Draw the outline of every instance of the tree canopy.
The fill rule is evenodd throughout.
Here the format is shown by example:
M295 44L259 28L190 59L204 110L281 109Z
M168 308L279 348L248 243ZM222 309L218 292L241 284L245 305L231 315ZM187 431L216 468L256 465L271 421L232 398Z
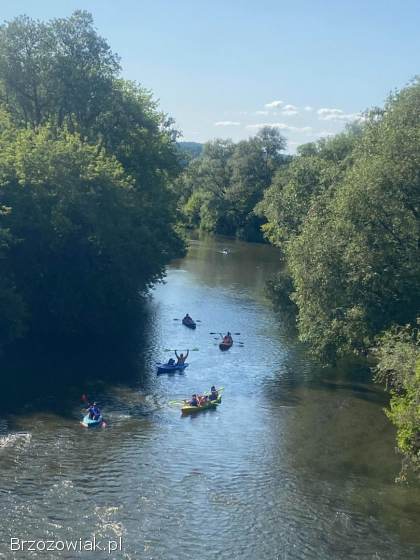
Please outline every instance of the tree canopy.
M135 316L140 293L162 276L166 262L183 251L183 243L175 228L177 217L175 194L170 186L181 169L176 141L178 135L171 119L160 111L150 92L121 78L119 60L105 40L96 33L90 13L77 11L71 17L42 23L22 16L0 27L0 255L3 273L0 284L0 349L25 333L38 336L59 335L99 335L123 329L127 319Z
M254 137L236 144L229 140L217 140L205 144L202 155L191 162L178 181L177 187L180 194L180 205L187 224L191 227L197 227L210 232L235 235L241 238L254 241L262 239L261 229L262 219L254 211L256 204L262 199L264 192L269 186L277 170L287 163L288 159L283 153L286 145L285 140L275 128L265 127Z
M268 239L282 249L286 264L278 283L278 289L288 289L288 295L295 305L300 338L323 360L332 361L351 352L365 354L378 345L376 339L380 335L380 363L386 363L386 350L402 338L399 329L408 324L414 330L420 311L420 84L418 79L406 88L390 96L384 108L370 111L361 125L353 126L339 136L302 147L290 165L278 173L257 209L268 219L263 228ZM392 366L394 382L399 385L399 392L393 392L390 417L399 429L400 449L413 457L420 449L420 426L417 411L420 393L412 360L408 366L411 375L403 376ZM409 445L403 428L405 411L411 410ZM413 338L406 352L418 353L418 339Z

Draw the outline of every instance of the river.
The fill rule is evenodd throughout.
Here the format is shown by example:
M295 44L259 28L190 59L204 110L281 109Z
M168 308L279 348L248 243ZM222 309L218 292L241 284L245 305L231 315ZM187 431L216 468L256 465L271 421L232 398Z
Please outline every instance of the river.
M399 471L399 458L394 454L395 434L383 412L387 396L370 382L366 371L356 367L321 369L311 360L264 296L265 281L279 266L278 252L271 247L212 238L191 241L188 257L169 266L166 281L155 288L147 304L150 335L137 363L138 371L128 382L124 377L124 359L113 383L101 379L99 371L87 389L101 404L108 423L106 429L84 430L80 425L79 387L73 388L64 413L52 405L58 394L47 395L34 406L25 405L0 416L0 558L101 558L150 559L337 560L341 559L416 560L420 557L420 488L394 484ZM10 538L37 540L89 539L94 534L104 542L122 537L122 553L12 552L9 547ZM224 387L223 401L218 409L183 418L170 401L207 389L213 384ZM155 361L171 356L164 348L192 349L185 375L156 376ZM216 332L233 331L237 342L229 352L219 352ZM195 331L187 330L178 319L186 312L201 321Z

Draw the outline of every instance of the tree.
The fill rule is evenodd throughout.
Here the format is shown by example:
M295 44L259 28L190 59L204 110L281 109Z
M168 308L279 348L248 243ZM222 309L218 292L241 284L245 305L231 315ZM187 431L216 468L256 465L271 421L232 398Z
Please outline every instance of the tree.
M185 171L178 184L181 202L188 224L193 227L199 226L204 230L238 236L250 240L261 240L261 225L263 221L254 211L255 206L261 199L265 190L270 184L277 169L288 160L281 153L285 146L285 140L276 129L267 127L259 132L256 137L234 144L230 141L219 140L206 144L201 157L192 161Z
M300 233L311 207L320 195L324 195L336 186L351 163L351 154L360 135L360 129L349 128L347 131L330 139L323 139L316 143L306 144L298 149L298 156L287 166L281 167L275 176L270 187L265 191L263 199L257 208L258 213L266 217L267 221L263 226L264 233L270 241L285 251L288 241ZM327 196L333 196L331 191Z
M88 12L76 11L70 18L53 20L46 23L33 20L24 15L0 27L0 70L3 104L18 124L35 126L54 120L59 127L66 122L71 129L87 133L99 114L108 106L113 80L119 72L119 62L104 39L99 36L94 29L92 16Z
M420 476L420 336L417 328L403 327L397 328L393 327L378 338L376 351L377 365L375 369L377 381L385 384L391 392L390 410L386 413L397 429L397 438L398 448L403 456L403 464L399 480L405 480L411 468Z
M0 190L1 202L13 210L2 216L3 228L11 232L19 242L8 248L7 263L14 276L16 289L29 313L29 327L32 333L49 333L53 327L56 334L98 335L115 328L120 329L125 319L134 314L140 291L161 277L168 258L176 254L176 246L171 246L159 235L155 235L154 224L138 205L138 196L133 179L128 176L115 158L106 156L104 151L82 141L79 136L64 131L58 136L47 127L41 127L35 132L28 130L16 132L14 144L1 145L1 152L8 160L6 165L0 159L0 168L4 170L2 186Z
M71 17L43 23L24 17L18 18L0 28L0 206L9 210L0 214L1 253L4 271L0 288L0 346L7 344L26 330L30 335L42 336L52 332L63 336L88 334L95 336L124 329L130 319L138 316L136 304L141 293L163 275L165 263L183 253L184 245L176 230L178 216L172 184L181 168L173 121L159 109L151 94L136 84L120 79L118 58L94 29L92 17L85 12L75 12Z
M364 132L352 155L353 161L332 197L311 209L300 235L291 243L289 255L295 290L294 298L298 305L302 337L322 353L328 348L334 353L342 353L352 349L361 350L368 347L376 334L387 328L394 322L402 324L413 322L419 312L420 274L419 231L420 185L418 172L420 160L420 85L416 84L390 99L383 114L373 113L366 124Z
M202 155L191 162L180 178L177 189L180 194L180 201L189 226L194 227L200 226L205 231L216 231L220 233L234 233L229 216L231 208L226 198L226 192L229 187L231 173L228 165L234 149L233 143L228 140L221 140L217 139L204 145Z

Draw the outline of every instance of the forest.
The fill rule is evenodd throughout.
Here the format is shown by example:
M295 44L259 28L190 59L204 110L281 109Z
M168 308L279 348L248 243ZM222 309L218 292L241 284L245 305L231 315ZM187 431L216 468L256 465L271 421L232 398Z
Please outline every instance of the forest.
M234 236L248 241L269 242L281 250L281 271L270 284L281 311L294 317L301 342L323 363L336 363L341 358L355 353L373 364L375 379L391 391L389 417L397 429L398 446L407 464L420 471L420 236L420 82L416 80L390 96L383 107L367 110L362 121L348 126L342 134L300 146L294 156L286 154L287 140L273 127L262 128L255 136L237 143L220 138L182 153L173 119L161 111L151 92L121 77L120 59L95 29L90 13L78 11L68 18L41 22L22 16L0 27L0 252L2 271L0 278L0 351L23 337L58 338L124 334L136 319L141 295L164 275L165 265L186 251L181 227Z

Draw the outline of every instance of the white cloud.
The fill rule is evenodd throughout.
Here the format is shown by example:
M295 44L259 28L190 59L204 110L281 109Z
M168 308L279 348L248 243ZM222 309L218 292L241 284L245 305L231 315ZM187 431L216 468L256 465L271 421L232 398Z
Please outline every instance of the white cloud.
M240 126L241 123L236 121L219 121L214 123L214 126L220 127L235 126Z
M261 110L259 110L254 113L257 115L268 115L269 113L269 111Z
M322 109L318 109L317 114L321 116L333 115L337 114L337 115L345 113L344 112L344 111L340 109L334 108L320 108Z
M266 107L270 109L271 108L277 108L283 105L283 101L279 100L275 100L271 102L265 104L265 108Z
M312 112L313 111L313 107L309 106L305 106L304 109L304 110L308 112Z
M299 111L295 109L285 109L280 113L283 115L287 116L291 116L295 115L299 113Z
M360 119L360 115L356 113L345 113L343 110L335 108L322 108L317 111L320 120L333 121L351 121L355 120Z
M312 132L312 128L308 126L304 127L299 127L288 125L284 123L260 123L258 124L251 124L246 126L247 129L259 129L265 127L277 128L277 129L289 131L294 132L300 132L307 133Z
M297 111L297 107L291 104L286 104L283 108L283 110L290 110Z

